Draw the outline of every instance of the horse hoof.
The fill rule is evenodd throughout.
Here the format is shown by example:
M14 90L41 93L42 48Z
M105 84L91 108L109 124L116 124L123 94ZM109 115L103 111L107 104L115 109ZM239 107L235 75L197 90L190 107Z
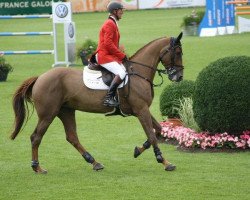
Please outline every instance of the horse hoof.
M134 158L136 158L142 153L140 152L138 147L135 147L134 152Z
M93 166L93 170L97 171L105 169L104 168L104 166L102 164L98 163L97 163Z
M34 172L37 174L47 174L48 173L47 170L41 169L42 168L38 169Z
M35 165L37 166L32 166L33 171L37 174L47 174L47 170L42 169L39 165Z
M176 166L172 164L168 164L165 168L166 171L172 171L176 169Z

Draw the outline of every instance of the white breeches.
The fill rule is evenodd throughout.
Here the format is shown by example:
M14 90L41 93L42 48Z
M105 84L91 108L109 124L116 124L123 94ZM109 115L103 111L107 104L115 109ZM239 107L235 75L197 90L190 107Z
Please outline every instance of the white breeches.
M119 75L122 80L125 78L126 74L126 70L123 64L120 64L114 61L115 62L113 62L102 64L100 65L109 71L116 75ZM98 63L98 59L96 55L96 59Z
M125 78L126 74L126 70L123 64L120 64L116 62L112 62L103 64L100 65L109 71L116 75L119 75L122 80Z

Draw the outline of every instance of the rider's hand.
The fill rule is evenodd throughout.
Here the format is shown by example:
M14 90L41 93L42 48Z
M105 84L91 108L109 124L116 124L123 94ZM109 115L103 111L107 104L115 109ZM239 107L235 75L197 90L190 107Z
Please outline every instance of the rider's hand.
M125 56L122 60L122 62L125 62L129 60L127 56L125 54Z
M125 52L125 48L124 45L120 45L119 48L120 51L124 53Z

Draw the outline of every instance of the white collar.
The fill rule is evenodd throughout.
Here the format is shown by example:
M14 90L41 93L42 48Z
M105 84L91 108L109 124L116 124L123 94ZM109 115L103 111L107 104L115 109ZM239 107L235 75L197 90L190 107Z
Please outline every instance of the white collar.
M113 20L114 19L115 22L118 27L118 22L116 18L114 16L110 15L109 18L110 16Z

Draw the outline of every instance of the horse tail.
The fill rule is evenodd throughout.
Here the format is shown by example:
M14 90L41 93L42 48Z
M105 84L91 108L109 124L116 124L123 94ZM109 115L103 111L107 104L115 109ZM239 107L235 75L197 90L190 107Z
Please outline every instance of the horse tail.
M14 130L11 135L10 137L13 141L14 140L20 131L22 127L25 120L25 118L27 123L29 116L29 110L27 102L31 103L33 106L31 99L32 89L34 84L38 78L39 77L31 77L23 82L21 86L20 85L13 96L13 100L12 102L13 108L15 115ZM26 117L26 113L27 111L27 115Z

